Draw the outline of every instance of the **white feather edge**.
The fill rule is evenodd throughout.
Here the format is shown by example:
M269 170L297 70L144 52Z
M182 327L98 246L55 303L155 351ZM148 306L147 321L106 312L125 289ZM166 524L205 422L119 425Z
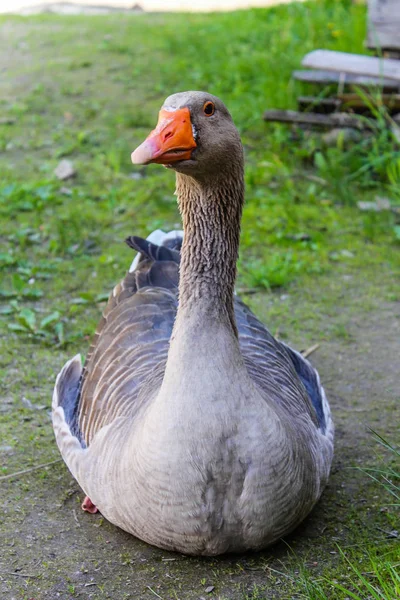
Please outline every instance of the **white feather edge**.
M104 426L96 434L89 448L83 448L77 437L73 435L65 419L65 413L63 407L59 405L58 383L72 363L76 363L77 368L82 372L82 363L80 354L78 354L67 362L57 377L52 400L52 415L53 427L57 444L63 459L72 475L77 481L86 494L93 497L93 483L97 481L101 472L102 460L101 450L108 436L111 429L116 423L125 421L123 419L117 419L110 424Z
M179 238L183 238L183 230L173 230L169 232L165 232L160 229L158 229L149 234L149 235L146 239L152 243L158 245L162 245L166 241L173 239ZM137 253L130 266L129 273L132 273L136 268L139 262L140 254L141 253Z
M76 477L79 462L87 451L81 445L77 437L73 435L65 419L64 409L59 404L59 395L58 391L59 383L65 373L74 362L80 371L82 371L82 364L81 355L77 354L73 358L66 362L57 377L53 393L52 402L52 420L56 441L64 460L72 474Z
M58 385L60 380L65 373L67 371L71 364L76 363L79 368L80 372L82 372L82 362L81 355L82 354L78 353L71 359L66 362L61 370L57 376L53 393L52 402L52 408L54 412L59 406Z

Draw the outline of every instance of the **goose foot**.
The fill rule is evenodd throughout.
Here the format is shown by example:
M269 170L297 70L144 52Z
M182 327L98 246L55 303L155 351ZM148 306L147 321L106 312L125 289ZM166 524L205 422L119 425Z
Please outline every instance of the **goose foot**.
M81 507L83 510L92 514L99 512L98 509L92 502L88 496L86 496L81 506Z

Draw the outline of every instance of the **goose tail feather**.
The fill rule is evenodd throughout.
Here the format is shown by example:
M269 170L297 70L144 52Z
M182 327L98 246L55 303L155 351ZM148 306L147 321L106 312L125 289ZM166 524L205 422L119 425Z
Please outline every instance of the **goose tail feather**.
M183 238L183 230L173 230L167 233L159 229L152 232L145 240L134 236L128 238L126 242L130 247L138 252L130 266L129 273L135 272L142 258L149 258L152 260L171 260L174 262L179 262L179 256ZM166 252L167 248L170 252Z

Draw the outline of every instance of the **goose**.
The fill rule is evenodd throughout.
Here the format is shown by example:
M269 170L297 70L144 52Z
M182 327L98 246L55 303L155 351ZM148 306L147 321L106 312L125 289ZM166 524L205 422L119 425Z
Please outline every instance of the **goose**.
M329 405L317 372L302 355L274 337L234 292L244 189L244 158L240 136L227 109L220 99L208 93L190 91L168 96L159 114L157 126L131 156L134 165L160 164L176 172L176 193L184 231L154 232L147 239L131 236L126 242L137 254L127 275L112 291L84 365L79 354L66 363L56 379L52 407L53 426L58 447L67 466L87 496L83 507L94 513L97 509L112 523L153 546L190 555L212 555L263 549L292 531L312 510L327 483L333 454L334 429Z

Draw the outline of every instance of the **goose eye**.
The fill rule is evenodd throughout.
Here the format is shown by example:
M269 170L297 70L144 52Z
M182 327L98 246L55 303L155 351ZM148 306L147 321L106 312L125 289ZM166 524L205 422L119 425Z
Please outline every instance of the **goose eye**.
M203 111L206 116L211 116L214 114L215 110L215 106L213 102L209 101L206 101L203 107Z

